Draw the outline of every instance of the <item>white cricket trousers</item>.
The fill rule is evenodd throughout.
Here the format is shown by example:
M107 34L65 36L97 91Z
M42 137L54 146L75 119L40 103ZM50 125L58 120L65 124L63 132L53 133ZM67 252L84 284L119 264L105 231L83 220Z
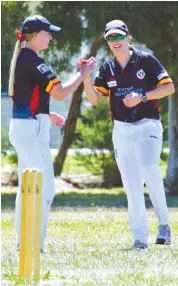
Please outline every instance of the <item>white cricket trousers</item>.
M41 248L44 249L44 243L46 235L47 226L50 207L52 203L55 194L54 177L52 158L49 144L50 138L50 122L49 115L45 114L38 114L36 119L11 119L10 123L9 134L9 138L11 143L14 147L17 153L18 157L18 172L19 186L16 198L16 243L19 244L20 242L20 225L21 211L21 183L22 171L26 168L36 168L40 169L43 173L42 205L41 236Z
M145 119L135 123L127 123L118 121L114 121L112 139L115 151L115 156L118 167L120 171L123 184L127 196L128 204L128 214L130 227L134 240L139 240L144 243L148 243L148 226L144 195L144 182L146 184L159 224L168 224L169 222L168 208L167 207L162 174L161 170L159 166L162 146L162 134L163 130L161 122L159 120Z

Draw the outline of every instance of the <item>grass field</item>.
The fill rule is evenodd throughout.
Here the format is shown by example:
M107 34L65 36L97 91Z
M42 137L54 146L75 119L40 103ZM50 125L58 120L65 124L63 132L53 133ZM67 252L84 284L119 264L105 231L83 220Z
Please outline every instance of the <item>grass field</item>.
M88 189L78 191L61 191L56 194L50 214L46 244L45 253L41 255L41 281L40 285L65 285L70 286L74 285L89 286L98 285L117 286L124 285L128 286L137 285L154 285L158 286L163 285L178 285L178 197L167 197L171 220L171 224L173 236L173 244L170 246L158 246L154 244L155 238L157 231L157 222L147 192L145 198L148 212L150 227L149 250L135 250L131 249L132 242L127 220L127 201L123 189ZM15 243L15 219L14 215L15 193L14 188L2 193L2 243L1 248L2 264L1 268L2 274L2 278L1 285L19 285L18 272L18 255ZM21 285L29 285L23 281Z

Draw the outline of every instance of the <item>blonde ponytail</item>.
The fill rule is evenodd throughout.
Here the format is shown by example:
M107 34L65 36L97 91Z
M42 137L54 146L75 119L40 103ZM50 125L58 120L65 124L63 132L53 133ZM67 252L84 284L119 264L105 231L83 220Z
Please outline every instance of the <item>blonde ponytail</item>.
M129 44L128 45L130 49L134 49L135 47L135 43L132 36L130 34L129 37Z
M26 44L27 42L32 40L37 33L34 33L30 34L23 34L24 41L22 42L21 42L18 40L15 45L14 52L12 58L10 67L9 84L9 88L8 90L9 96L13 96L14 94L15 76L15 72L17 61L17 60L22 49L26 47Z
M8 93L9 91L9 96L13 96L14 95L14 91L15 77L15 72L17 60L20 53L22 49L20 41L17 41L15 45L14 51L11 62L10 69L9 82L9 86Z

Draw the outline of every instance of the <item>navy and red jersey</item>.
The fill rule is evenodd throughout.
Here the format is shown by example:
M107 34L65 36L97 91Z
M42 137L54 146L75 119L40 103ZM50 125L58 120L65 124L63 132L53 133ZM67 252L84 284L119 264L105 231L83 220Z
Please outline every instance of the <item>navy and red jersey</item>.
M12 118L28 118L33 117L40 113L45 114L49 114L49 110L50 92L54 84L60 83L60 80L57 79L43 59L38 56L34 51L28 48L23 48L18 58L15 71L15 80L13 102L13 111Z
M155 89L157 86L168 83L171 83L172 81L165 69L155 57L149 53L145 52L139 52L138 50L134 49L131 57L125 68L123 69L115 58L110 59L110 60L103 63L100 68L95 79L94 85L95 89L101 92L105 96L109 96L110 100L111 118L115 120L132 123L132 122L136 122L145 118L156 119L160 119L159 107L157 101L158 100L149 100L146 102L142 102L136 106L132 108L125 106L123 100L126 95L132 92L135 92L139 94L145 94L145 92Z

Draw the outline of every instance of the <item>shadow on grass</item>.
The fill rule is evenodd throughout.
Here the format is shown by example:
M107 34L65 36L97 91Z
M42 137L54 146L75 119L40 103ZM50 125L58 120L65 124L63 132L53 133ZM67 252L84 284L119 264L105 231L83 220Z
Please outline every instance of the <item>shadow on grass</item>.
M52 208L61 207L73 207L77 208L98 207L104 207L109 208L114 207L118 208L127 207L127 199L125 193L114 194L110 194L100 193L102 194L88 193L84 194L79 192L68 192L70 193L66 193L56 194L52 206ZM12 193L6 194L8 193L2 193L1 196L1 207L2 211L4 211L8 209L14 209L15 205L15 200L16 194ZM167 201L168 207L174 208L178 208L178 196L167 196ZM145 194L146 207L149 208L153 207L151 202L148 194Z

